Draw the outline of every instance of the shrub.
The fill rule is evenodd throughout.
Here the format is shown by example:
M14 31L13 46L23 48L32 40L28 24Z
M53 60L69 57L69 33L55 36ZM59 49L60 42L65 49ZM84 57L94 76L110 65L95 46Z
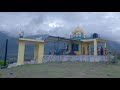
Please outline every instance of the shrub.
M114 55L114 58L113 58L108 62L112 64L118 63L118 56L116 55Z
M119 59L120 61L120 54L117 54L117 59Z
M0 60L0 66L4 66L4 60ZM8 63L5 64L8 65Z

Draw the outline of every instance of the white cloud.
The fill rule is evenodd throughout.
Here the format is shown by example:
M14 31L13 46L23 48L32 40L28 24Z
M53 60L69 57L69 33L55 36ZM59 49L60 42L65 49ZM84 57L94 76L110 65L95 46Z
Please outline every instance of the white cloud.
M11 35L17 36L19 32L20 28L21 29L25 32L25 35L33 35L43 33L48 33L52 35L56 35L65 36L65 34L70 35L70 34L75 27L79 25L83 28L87 35L91 34L95 32L101 34L99 35L107 38L111 40L114 40L119 41L120 35L120 13L118 12L5 12L1 12L0 15L0 31L4 31L9 33Z

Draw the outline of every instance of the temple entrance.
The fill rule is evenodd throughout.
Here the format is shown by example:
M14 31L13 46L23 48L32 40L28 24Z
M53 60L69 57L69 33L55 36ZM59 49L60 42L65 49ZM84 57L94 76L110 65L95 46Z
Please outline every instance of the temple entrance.
M26 43L30 44L28 43L33 43L34 47L34 60L35 58L37 63L42 63L42 60L44 52L44 41L40 40L36 40L30 39L19 38L18 42L19 42L18 52L18 56L17 65L23 65L24 63L24 59L25 47Z
M27 62L31 62L31 59L33 62L34 58L34 44L30 43L26 43L25 46L24 52L24 56L25 64Z

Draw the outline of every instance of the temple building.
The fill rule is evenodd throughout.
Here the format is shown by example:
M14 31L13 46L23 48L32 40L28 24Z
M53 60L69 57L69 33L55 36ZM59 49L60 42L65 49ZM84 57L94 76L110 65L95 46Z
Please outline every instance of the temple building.
M103 51L103 55L107 54L106 53L105 48L106 50L106 40L99 38L97 33L94 33L93 36L88 38L89 37L85 37L85 34L83 30L78 26L78 27L75 28L75 29L70 36L70 40L71 39L68 43L68 52L66 52L70 54L81 55L89 55L93 54L90 52L91 48L91 44L93 44L94 48L93 49L93 53L94 55L98 55L98 50L99 52L98 48L98 44L100 43L103 43L103 48L102 46Z
M49 36L43 40L36 39L32 39L24 38L20 36L18 40L18 57L17 64L20 65L24 64L24 58L25 44L28 43L32 43L34 46L34 60L38 61L36 62L38 63L42 63L43 56L45 56L45 52L44 54L46 48L47 48L47 52L51 55L55 55L53 56L60 55L79 55L77 56L84 55L91 55L95 56L100 55L106 55L106 40L100 38L98 34L97 33L93 33L91 37L86 37L85 33L82 29L81 27L77 26L73 31L70 36L70 38L67 38L55 36ZM44 45L49 42L55 42L49 47ZM54 47L54 45L57 41L57 48L53 48L53 50L51 50L52 46ZM100 43L102 43L102 45L99 50L98 45ZM62 45L62 43L64 47L60 48ZM93 49L92 47L93 45Z

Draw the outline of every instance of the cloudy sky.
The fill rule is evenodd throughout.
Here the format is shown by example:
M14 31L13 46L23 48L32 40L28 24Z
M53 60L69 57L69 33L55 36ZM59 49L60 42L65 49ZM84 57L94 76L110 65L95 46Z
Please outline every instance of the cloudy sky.
M19 35L20 29L25 32L25 36L40 34L48 34L58 36L64 36L68 37L75 27L79 25L84 31L88 36L95 32L101 34L99 35L108 39L120 42L120 13L118 12L0 12L0 31L3 31L8 34L15 37Z

